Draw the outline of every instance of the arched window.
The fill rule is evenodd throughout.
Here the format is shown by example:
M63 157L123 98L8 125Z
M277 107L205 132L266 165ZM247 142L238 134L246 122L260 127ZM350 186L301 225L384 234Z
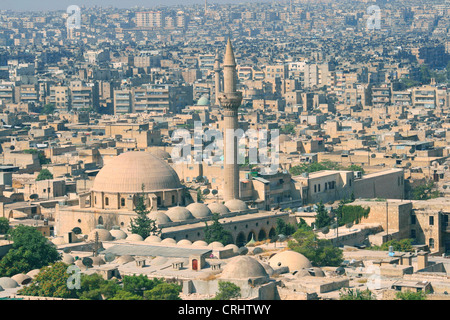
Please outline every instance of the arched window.
M104 223L103 224L103 219L101 215L98 219L98 223L99 225L103 225Z

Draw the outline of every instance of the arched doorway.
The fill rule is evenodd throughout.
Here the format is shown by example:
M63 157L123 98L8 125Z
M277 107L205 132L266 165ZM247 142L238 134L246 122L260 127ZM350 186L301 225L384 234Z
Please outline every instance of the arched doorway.
M264 229L261 229L258 234L258 239L256 240L261 241L262 241L267 239L267 235Z
M253 238L256 242L256 236L254 232L252 231L250 231L247 238L247 242L248 242L252 240L252 236Z
M102 217L101 215L98 219L98 225L104 225L104 222Z
M192 259L192 270L198 270L198 260L196 259Z
M238 247L241 247L245 245L246 243L245 239L246 240L245 236L243 232L240 232L237 237L235 242Z
M269 238L271 239L276 236L276 232L274 228L272 227L269 232Z

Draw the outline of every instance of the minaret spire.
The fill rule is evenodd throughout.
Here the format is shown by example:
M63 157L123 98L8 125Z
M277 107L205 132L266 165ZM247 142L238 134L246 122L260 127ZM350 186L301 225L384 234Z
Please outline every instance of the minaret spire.
M239 199L239 166L237 162L237 142L235 136L238 125L238 109L241 105L242 99L242 93L237 91L237 79L236 62L230 37L227 43L223 66L223 72L224 82L223 93L219 95L219 101L220 105L223 109L224 119L223 123L224 137L224 201L235 199Z

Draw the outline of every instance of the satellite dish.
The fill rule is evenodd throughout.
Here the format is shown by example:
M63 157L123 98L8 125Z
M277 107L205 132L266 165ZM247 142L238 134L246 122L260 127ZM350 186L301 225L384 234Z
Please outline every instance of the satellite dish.
M376 154L371 154L371 158L376 158Z
M217 195L218 194L218 190L214 189L210 192L214 195Z
M240 247L238 250L238 254L241 255L246 255L248 252L249 251L247 247Z
M112 262L116 257L117 256L113 253L109 252L105 254L104 259L107 262Z
M64 248L63 251L64 253L69 254L71 251L71 249L69 248Z
M10 148L10 150L15 150L15 146L13 145L11 145Z
M286 236L282 234L279 234L278 236L278 240L282 242L286 240Z
M29 198L35 200L33 199L38 199L39 198L38 194L31 194L29 197Z
M206 195L210 194L210 190L208 189L204 189L203 192L204 195Z
M77 234L81 234L82 231L81 228L77 227L74 227L72 230L73 233L79 235Z
M84 265L89 268L91 268L93 265L93 260L90 258L86 257L82 259L82 261L83 265Z

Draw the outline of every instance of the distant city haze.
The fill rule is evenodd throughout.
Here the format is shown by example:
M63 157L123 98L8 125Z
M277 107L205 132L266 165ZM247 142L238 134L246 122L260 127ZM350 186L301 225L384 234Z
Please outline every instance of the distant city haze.
M119 8L131 8L136 6L150 8L161 5L169 6L176 5L181 5L204 4L204 0L43 0L39 1L33 0L1 0L0 10L29 11L48 11L65 10L68 6L73 5L84 6L88 7L97 6L106 7L111 6ZM215 4L213 3L222 4L234 4L248 2L261 2L265 0L215 0L213 1L209 0L208 3Z

